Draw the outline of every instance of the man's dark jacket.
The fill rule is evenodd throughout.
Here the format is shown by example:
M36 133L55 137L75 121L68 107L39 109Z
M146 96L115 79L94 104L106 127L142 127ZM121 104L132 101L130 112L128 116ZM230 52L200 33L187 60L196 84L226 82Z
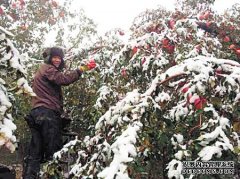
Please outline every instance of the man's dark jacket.
M42 64L39 69L35 75L32 86L33 90L36 95L37 96L32 98L32 107L35 108L42 106L60 113L62 112L63 104L63 99L61 86L65 86L70 84L78 80L81 74L80 70L75 70L64 73L60 71L54 66L51 64Z

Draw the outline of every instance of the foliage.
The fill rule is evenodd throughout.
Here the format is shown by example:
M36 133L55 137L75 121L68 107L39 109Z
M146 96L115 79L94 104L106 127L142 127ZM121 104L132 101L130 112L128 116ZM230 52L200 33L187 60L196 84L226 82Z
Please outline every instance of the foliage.
M84 14L83 10L76 11L71 10L71 1L39 0L28 1L22 0L10 0L12 1L7 1L0 6L0 25L6 28L15 35L15 43L22 53L27 53L28 56L38 59L42 59L40 55L45 47L43 44L48 43L48 44L61 46L69 50L78 47L75 45L84 40L88 39L92 34L96 33L95 29L95 25L91 19L87 18Z
M81 97L83 107L87 101L90 106L82 108L80 116L86 116L88 121L92 126L96 121L95 130L91 127L91 133L83 139L76 139L74 143L69 143L60 151L55 154L56 160L54 164L58 163L58 160L69 152L75 156L77 162L72 164L70 173L71 177L94 178L121 178L160 177L178 178L189 177L181 173L183 160L200 160L204 161L213 160L233 160L238 167L239 153L239 129L235 126L240 123L238 118L239 88L239 44L238 36L240 29L238 21L239 13L234 9L238 9L239 5L223 15L216 14L211 8L212 2L208 1L200 7L185 1L179 1L176 11L170 12L163 9L149 10L139 15L133 23L131 40L123 45L116 45L121 48L117 51L110 48L97 48L94 54L87 54L89 58L97 59L98 69L92 74L95 78L84 79L83 89L92 89L84 91L89 98ZM162 165L155 173L151 171L160 160ZM220 176L224 178L231 177L226 175ZM95 94L99 88L98 98ZM98 60L104 53L104 58ZM92 108L94 101L96 109ZM117 32L115 37L120 37ZM114 43L111 47L116 47Z
M14 99L14 92L17 94L27 94L32 96L35 95L32 90L29 86L27 81L25 77L26 77L26 73L23 56L20 55L18 51L15 47L10 39L14 35L9 32L4 29L5 28L0 27L0 66L1 70L0 79L0 133L0 147L4 146L8 148L12 153L15 149L16 145L16 136L12 133L16 130L16 126L13 122L12 111Z
M123 43L119 37L119 33L120 29L114 29L114 30L107 32L104 37L99 37L93 45L93 47L89 47L80 51L71 62L71 68L75 68L80 65L85 63L83 62L86 61L81 59L94 59L98 65L95 71L90 72L82 75L81 79L77 83L65 88L64 92L65 104L65 108L72 120L73 120L72 125L74 131L78 131L81 136L89 135L92 131L91 129L97 121L99 117L105 113L111 105L117 102L116 95L113 94L113 90L106 85L113 82L113 77L114 73L113 71L108 75L108 71L111 66L111 59L115 53L119 52ZM102 102L106 97L110 102L101 106ZM76 91L79 93L72 93L72 91ZM97 99L98 95L104 99L99 98ZM100 105L100 107L97 106Z

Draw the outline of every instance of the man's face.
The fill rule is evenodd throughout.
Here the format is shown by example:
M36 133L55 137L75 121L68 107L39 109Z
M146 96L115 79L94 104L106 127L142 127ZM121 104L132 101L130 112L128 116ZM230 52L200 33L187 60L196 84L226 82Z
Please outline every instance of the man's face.
M58 68L60 66L61 62L61 58L58 56L53 56L51 60L52 64L56 67Z

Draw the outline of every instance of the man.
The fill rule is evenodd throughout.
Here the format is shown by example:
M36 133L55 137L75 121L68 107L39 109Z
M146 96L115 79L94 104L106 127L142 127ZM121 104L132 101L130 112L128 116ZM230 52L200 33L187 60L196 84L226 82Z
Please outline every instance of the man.
M52 159L54 153L62 148L61 121L61 115L63 111L63 99L61 86L69 85L78 80L82 73L89 70L93 69L96 65L94 61L92 61L85 65L81 66L77 69L66 73L61 72L64 66L64 54L61 48L54 47L43 53L43 55L46 59L45 63L41 65L34 77L33 84L32 83L33 90L36 96L32 98L32 109L30 113L26 118L28 124L30 128L32 137L29 148L28 154L26 158L26 164L24 168L23 179L33 179L37 178L40 170L40 163Z

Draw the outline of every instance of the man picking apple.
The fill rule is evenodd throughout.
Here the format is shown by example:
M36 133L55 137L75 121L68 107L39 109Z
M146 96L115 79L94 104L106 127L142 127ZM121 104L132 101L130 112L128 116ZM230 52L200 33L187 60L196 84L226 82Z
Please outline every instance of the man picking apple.
M62 86L66 86L71 84L80 79L81 74L96 67L96 64L94 60L90 60L86 65L81 66L74 70L63 73L62 70L64 67L64 54L62 48L52 47L43 53L43 57L46 59L45 63L41 65L34 77L34 79L32 84L33 90L36 96L32 98L32 108L29 115L26 118L28 124L31 131L32 138L31 139L28 154L25 159L24 171L23 175L23 179L37 179L40 169L40 163L52 159L54 153L62 148L62 137L61 133L62 125L61 115L63 112L63 103Z

